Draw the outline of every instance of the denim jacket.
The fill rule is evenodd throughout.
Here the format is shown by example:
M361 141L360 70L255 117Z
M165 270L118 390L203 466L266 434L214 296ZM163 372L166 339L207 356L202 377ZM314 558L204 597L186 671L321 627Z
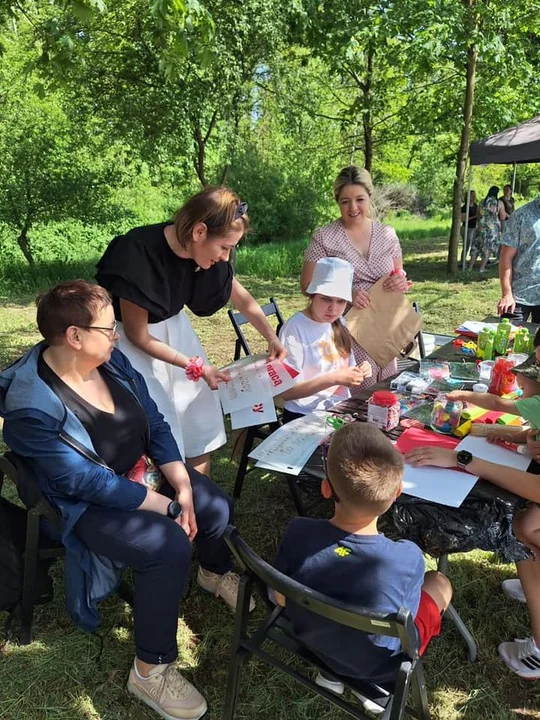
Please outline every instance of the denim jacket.
M62 540L66 548L66 606L75 623L83 630L94 631L100 622L96 604L116 589L123 566L107 558L91 553L78 538L72 528L90 505L127 510L136 510L146 498L147 488L114 473L96 453L88 433L78 419L39 376L37 370L39 355L45 345L40 343L27 352L23 357L0 373L0 414L4 419L3 435L5 443L16 453L28 459L32 466L38 486L47 498L61 513L63 520ZM103 365L104 369L139 400L148 420L147 453L159 465L182 459L169 427L149 394L145 381L120 351L114 348L109 361Z

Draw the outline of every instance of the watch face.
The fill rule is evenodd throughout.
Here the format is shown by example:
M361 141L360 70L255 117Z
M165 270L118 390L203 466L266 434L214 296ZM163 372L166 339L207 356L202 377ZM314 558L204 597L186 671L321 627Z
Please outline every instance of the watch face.
M178 518L182 512L182 506L176 501L171 501L168 507L167 515L174 519Z
M457 455L457 459L459 467L460 466L465 466L469 464L473 459L473 455L470 452L466 451L460 451Z

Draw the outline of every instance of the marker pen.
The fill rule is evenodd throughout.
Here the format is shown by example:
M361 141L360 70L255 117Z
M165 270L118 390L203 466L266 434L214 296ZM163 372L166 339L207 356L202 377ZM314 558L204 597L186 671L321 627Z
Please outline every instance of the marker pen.
M520 454L527 454L527 446L523 444L519 444L508 441L501 438L499 438L494 441L495 444L517 453Z

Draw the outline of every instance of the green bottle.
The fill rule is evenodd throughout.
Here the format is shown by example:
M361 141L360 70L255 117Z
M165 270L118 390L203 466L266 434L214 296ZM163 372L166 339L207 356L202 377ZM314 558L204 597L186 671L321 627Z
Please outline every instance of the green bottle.
M522 328L517 331L514 340L514 347L513 349L514 353L522 353L529 354L529 349L530 341L529 332L527 328Z
M495 337L496 335L494 330L488 331L488 336L485 343L483 350L483 360L492 360L494 357L494 349Z
M512 327L509 318L503 318L500 322L496 331L494 347L496 354L503 356L506 354L509 344L509 339Z
M477 347L476 358L481 360L488 359L485 356L485 349L486 343L490 336L490 328L485 327L478 333L477 342Z

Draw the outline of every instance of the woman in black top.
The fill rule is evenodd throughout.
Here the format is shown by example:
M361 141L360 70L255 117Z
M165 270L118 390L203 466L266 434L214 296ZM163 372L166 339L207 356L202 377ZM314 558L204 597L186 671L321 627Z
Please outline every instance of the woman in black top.
M113 294L115 317L119 322L120 348L146 380L151 393L164 415L182 452L193 467L204 473L209 472L209 453L224 444L226 439L221 409L215 391L218 380L227 379L216 367L209 365L199 340L183 308L187 307L198 316L211 316L230 301L267 340L270 357L284 358L286 352L254 299L234 277L229 260L230 254L248 228L247 206L230 190L218 187L205 189L189 199L176 214L174 222L136 228L113 239L99 263L96 279ZM200 370L204 382L189 381Z
M37 322L45 341L35 346L22 358L0 374L0 414L4 417L3 438L12 450L28 459L43 493L62 515L62 540L66 548L66 605L77 626L92 632L99 625L98 603L115 589L124 566L135 570L134 635L136 657L129 676L128 690L165 718L200 718L207 710L206 700L175 668L179 604L191 570L192 541L196 544L199 563L197 582L202 589L222 599L234 611L240 578L232 571L232 557L222 536L230 520L230 500L211 480L184 464L169 427L150 396L143 378L114 346L118 334L109 292L97 285L82 280L61 283L39 298Z

